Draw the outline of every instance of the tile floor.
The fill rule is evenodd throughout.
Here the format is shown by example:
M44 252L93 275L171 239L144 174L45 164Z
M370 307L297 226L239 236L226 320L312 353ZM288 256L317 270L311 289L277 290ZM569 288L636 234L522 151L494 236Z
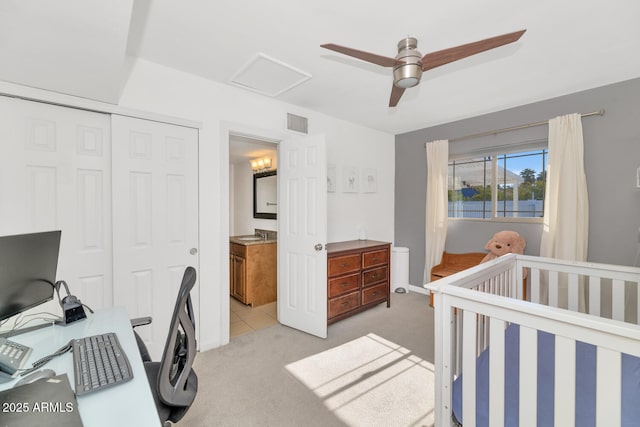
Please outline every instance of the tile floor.
M230 339L260 329L270 326L277 323L277 302L270 303L252 308L251 306L242 304L241 302L230 296Z

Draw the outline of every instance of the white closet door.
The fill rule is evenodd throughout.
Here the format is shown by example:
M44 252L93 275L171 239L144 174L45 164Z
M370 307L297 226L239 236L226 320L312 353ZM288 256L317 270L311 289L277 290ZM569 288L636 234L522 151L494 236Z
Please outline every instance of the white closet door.
M198 272L198 196L197 159L198 133L195 129L122 116L112 115L113 152L114 304L126 306L131 317L153 316L153 324L137 329L145 341L154 360L160 360L179 286L186 266L191 264ZM194 308L198 306L197 288L192 294Z
M112 306L111 215L110 128L109 115L0 96L0 234L5 235L61 229L62 233L57 279L66 281L74 294L93 309ZM46 307L57 314L61 312L57 304ZM43 306L32 311L43 311Z

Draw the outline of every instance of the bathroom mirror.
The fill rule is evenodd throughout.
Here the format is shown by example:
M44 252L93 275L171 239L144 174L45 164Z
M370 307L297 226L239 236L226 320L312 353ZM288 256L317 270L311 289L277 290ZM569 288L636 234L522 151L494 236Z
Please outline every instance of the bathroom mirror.
M253 199L253 218L272 219L276 219L277 215L277 171L271 171L254 174Z

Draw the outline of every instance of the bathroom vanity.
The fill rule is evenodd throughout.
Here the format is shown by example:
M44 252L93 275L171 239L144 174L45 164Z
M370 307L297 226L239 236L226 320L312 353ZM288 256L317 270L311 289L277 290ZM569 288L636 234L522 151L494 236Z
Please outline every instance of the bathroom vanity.
M277 301L277 241L275 236L253 236L236 236L230 237L230 294L243 303L253 306L257 306L272 302Z

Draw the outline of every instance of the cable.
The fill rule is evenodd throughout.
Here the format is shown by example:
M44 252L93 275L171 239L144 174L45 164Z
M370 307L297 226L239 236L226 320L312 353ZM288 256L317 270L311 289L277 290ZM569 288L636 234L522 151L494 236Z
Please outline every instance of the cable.
M63 354L67 352L72 349L73 345L73 340L70 340L67 344L62 347L55 352L41 358L36 361L32 363L32 368L24 369L18 374L21 376L25 375L39 368L47 363L54 358Z
M31 322L37 320L43 320L49 322L54 322L60 319L60 317L52 313L46 312L39 312L41 313L36 313L29 315L23 316L19 323L18 321L10 331L11 332L17 329L22 327ZM24 319L25 317L30 316L28 317L35 316L40 316L44 314L49 315L53 317L34 317L28 320Z

